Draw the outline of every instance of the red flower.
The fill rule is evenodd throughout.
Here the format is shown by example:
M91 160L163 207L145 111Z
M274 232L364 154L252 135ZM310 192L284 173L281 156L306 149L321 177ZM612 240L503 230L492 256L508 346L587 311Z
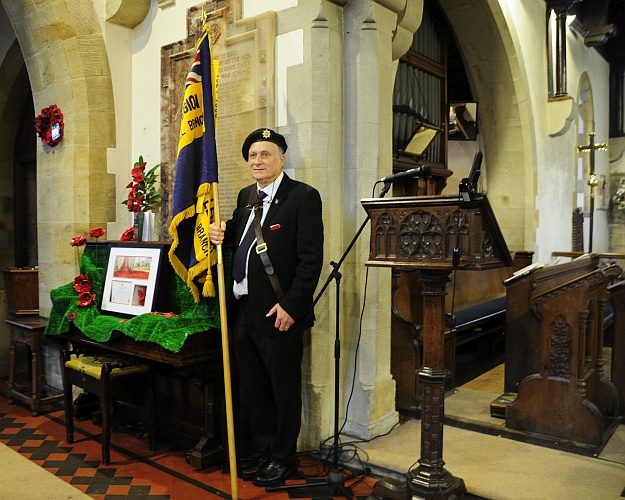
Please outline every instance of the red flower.
M132 241L134 238L134 228L132 227L123 232L121 237L120 240L123 241Z
M86 245L87 241L85 237L81 235L79 235L72 238L70 244L72 246L81 246Z
M144 177L143 175L145 170L146 164L146 162L144 162L139 166L132 169L131 170L131 175L135 183L139 183L144 181Z
M99 228L94 228L89 230L89 236L91 237L98 238L104 235L107 232L101 227L97 227Z
M140 207L143 202L145 198L144 196L140 195L138 196L136 196L134 200L135 205L137 205ZM139 210L134 210L137 211L141 211Z
M73 288L79 293L85 292L89 292L92 287L92 283L87 275L82 274L74 277L74 283Z
M131 173L132 180L126 187L129 191L127 199L121 202L131 212L144 212L151 211L159 206L161 202L161 196L158 192L156 186L158 179L157 169L160 168L160 163L146 171L146 164L141 155L138 161L134 163Z
M72 311L68 315L68 319L69 321L73 321L76 317L76 313Z
M79 299L77 304L82 307L86 307L91 305L95 299L96 295L92 294L88 291L84 291L84 292L79 293L78 299Z

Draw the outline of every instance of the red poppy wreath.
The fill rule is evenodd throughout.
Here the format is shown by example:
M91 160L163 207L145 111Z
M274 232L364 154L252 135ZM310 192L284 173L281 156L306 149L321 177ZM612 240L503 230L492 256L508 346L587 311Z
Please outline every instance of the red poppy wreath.
M41 114L38 115L35 122L36 131L41 139L41 141L54 148L60 141L62 139L64 127L63 119L63 115L60 109L56 105L52 105L41 110Z

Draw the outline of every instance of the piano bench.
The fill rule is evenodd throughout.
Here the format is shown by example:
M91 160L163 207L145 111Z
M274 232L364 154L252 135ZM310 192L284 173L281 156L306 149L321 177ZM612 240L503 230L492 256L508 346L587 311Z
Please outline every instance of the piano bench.
M99 354L88 356L80 356L72 357L75 351L63 350L63 364L64 409L66 425L66 440L68 444L72 444L74 440L74 430L72 404L74 386L80 387L85 391L99 396L102 418L102 433L101 437L102 453L102 462L105 466L110 464L110 445L111 423L113 417L115 400L114 395L114 389L126 386L130 377L143 377L147 383L148 405L148 421L150 450L155 451L154 431L155 423L153 374L150 365L131 357L114 354Z

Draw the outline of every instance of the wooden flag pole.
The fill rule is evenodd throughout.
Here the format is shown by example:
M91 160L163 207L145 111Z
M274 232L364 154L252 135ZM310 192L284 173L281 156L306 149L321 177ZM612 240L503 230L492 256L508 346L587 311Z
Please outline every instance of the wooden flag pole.
M222 340L222 350L223 362L227 428L231 483L232 497L233 500L238 500L238 485L234 427L232 395L228 329L226 303L224 270L222 248L222 244L216 246L218 258L217 266L221 332ZM219 206L218 183L212 182L214 205L215 222L220 226L221 220Z

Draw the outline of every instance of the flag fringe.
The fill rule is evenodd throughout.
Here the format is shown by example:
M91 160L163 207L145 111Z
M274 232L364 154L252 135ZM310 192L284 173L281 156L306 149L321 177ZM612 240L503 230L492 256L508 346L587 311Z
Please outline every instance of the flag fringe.
M211 269L217 262L217 257L216 252L211 252L208 258L201 261L190 269L187 269L174 252L179 244L179 239L177 227L183 220L194 217L196 214L195 204L180 212L173 217L169 229L173 240L168 254L170 262L174 270L189 287L196 303L200 301L200 292L194 280L204 272L206 272L206 277L202 289L202 295L206 297L215 297L216 293L216 289L214 285ZM211 188L210 184L204 183L198 187L196 198L210 192Z
M179 239L177 227L182 221L195 215L195 204L180 212L173 217L169 227L169 231L173 241L169 250L168 255L171 264L174 270L187 285L190 289L194 298L195 302L199 302L200 298L198 289L193 282L189 282L189 274L187 269L174 252L179 244Z

